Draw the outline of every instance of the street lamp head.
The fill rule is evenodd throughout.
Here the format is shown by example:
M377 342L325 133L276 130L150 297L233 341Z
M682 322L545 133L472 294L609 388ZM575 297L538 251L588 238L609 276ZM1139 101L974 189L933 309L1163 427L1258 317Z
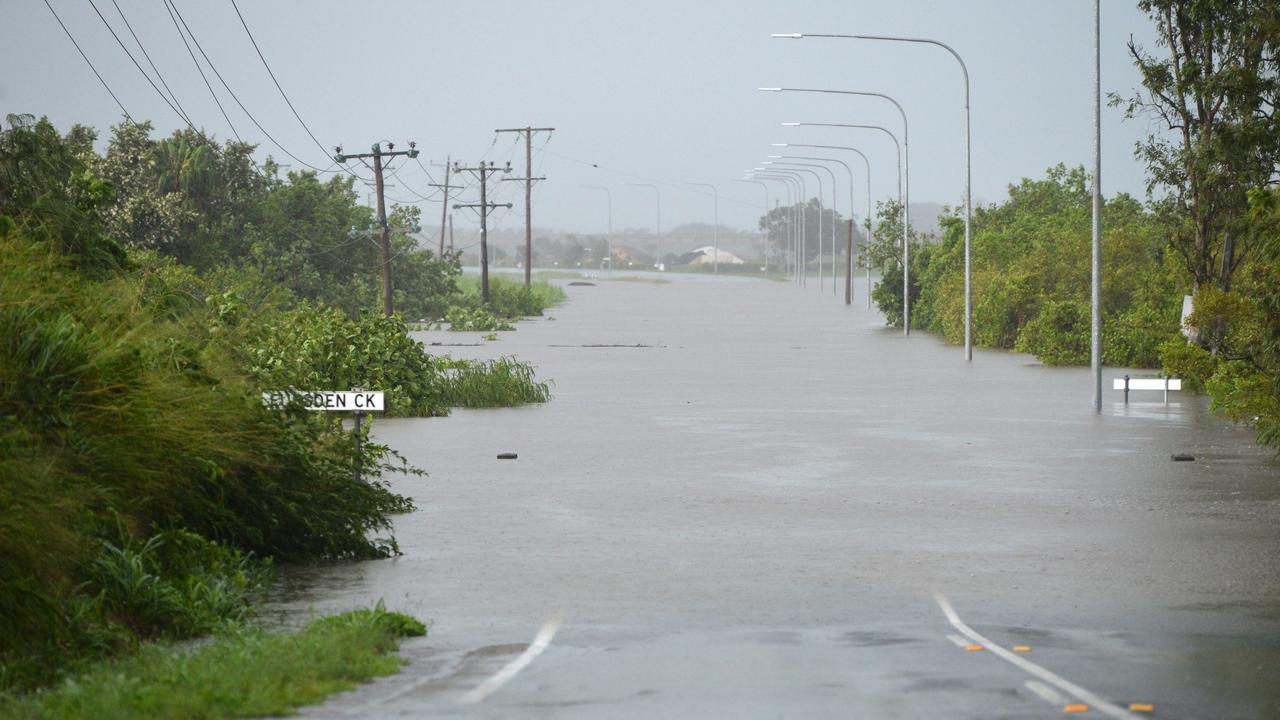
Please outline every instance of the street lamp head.
M784 156L776 155L768 155L767 157L771 159L780 159Z
M775 33L770 35L772 38L795 39L803 39L804 35L800 33Z
M772 161L762 161L761 165L769 165L773 164Z
M793 127L799 126L802 124L798 122L782 122L781 124L782 126Z
M757 88L758 91L773 92L781 92L783 88L779 87L761 87Z
M771 146L776 147L787 147L790 145L786 143L772 143Z

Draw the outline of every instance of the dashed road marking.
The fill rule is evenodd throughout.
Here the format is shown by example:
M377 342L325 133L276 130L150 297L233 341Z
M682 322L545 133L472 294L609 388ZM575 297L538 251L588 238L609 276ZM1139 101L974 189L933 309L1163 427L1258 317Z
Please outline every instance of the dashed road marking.
M473 704L481 702L504 685L528 665L549 646L559 627L558 620L549 620L544 624L535 637L534 641L527 647L523 653L481 684L460 698L459 704Z
M1095 694L1016 654L1000 646L994 644L986 638L969 627L958 615L947 599L940 593L935 593L935 600L952 626L971 641L983 645L996 655L1048 684L1089 705L1106 715L1119 720L1137 720L1137 716L1126 710L1101 698Z
M1024 683L1025 687L1049 703L1056 706L1062 706L1068 701L1063 695L1052 688L1038 681L1031 680Z

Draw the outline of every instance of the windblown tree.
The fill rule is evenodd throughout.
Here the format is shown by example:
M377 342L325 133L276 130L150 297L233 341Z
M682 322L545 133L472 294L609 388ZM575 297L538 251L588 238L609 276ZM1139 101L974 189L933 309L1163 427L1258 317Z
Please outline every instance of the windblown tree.
M1251 250L1244 243L1249 189L1275 182L1280 145L1280 121L1275 112L1280 93L1277 54L1280 50L1280 5L1271 0L1140 0L1139 4L1159 30L1156 53L1130 40L1128 48L1143 78L1143 89L1126 102L1112 94L1112 105L1125 105L1128 117L1148 116L1157 118L1166 128L1138 145L1136 155L1148 164L1148 192L1168 192L1154 203L1170 231L1172 244L1181 256L1197 290L1208 284L1227 291L1236 270Z

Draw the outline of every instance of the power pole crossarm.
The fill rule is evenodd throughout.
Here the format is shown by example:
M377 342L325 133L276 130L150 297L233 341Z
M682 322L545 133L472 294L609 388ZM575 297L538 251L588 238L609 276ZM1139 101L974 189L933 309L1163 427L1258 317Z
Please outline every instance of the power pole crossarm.
M374 162L375 184L377 196L377 211L380 230L380 261L384 311L385 315L389 317L394 313L391 270L390 234L386 216L383 178L384 160L397 156L417 157L416 143L410 141L408 151L394 151L394 143L388 143L387 150L383 150L380 143L373 144L369 153L353 154L345 154L340 146L335 149L334 160L341 165L350 159L372 158Z
M526 173L524 178L506 178L506 180L525 182L525 231L526 236L524 265L526 286L531 285L532 249L531 206L531 195L533 183L540 180L545 180L545 177L532 177L532 153L531 144L533 134L537 132L553 132L556 128L536 128L528 126L523 128L516 128L496 129L494 133L506 133L515 132L524 134L526 157Z
M490 299L488 268L487 217L492 210L500 207L511 208L512 203L489 203L487 199L487 186L489 176L498 172L509 173L511 169L509 164L504 167L498 167L481 161L477 167L465 167L455 164L453 168L453 172L470 172L477 177L480 187L480 202L473 204L454 204L454 209L470 208L478 210L480 221L481 282L482 300L487 305Z

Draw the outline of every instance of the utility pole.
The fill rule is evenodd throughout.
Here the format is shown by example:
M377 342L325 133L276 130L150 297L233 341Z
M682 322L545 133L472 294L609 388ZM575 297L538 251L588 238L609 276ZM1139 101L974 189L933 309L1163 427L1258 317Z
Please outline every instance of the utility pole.
M525 183L525 231L526 237L524 266L526 287L531 284L532 249L531 224L531 193L533 182L546 179L546 177L532 177L532 164L531 143L533 132L553 132L556 128L535 128L528 126L523 128L496 129L494 133L506 133L510 132L523 133L526 147L526 175L522 178L504 178L504 180L516 181Z
M460 189L461 186L456 186L450 185L450 157L447 156L445 166L445 178L443 184L437 183L430 183L430 185L441 189L443 193L442 210L439 243L439 258L444 256L445 243L446 219L448 215L449 199L449 193L451 189ZM452 249L452 241L449 248Z
M454 243L453 220L453 214L449 213L448 231L449 233L449 249L451 252L455 249Z
M512 203L488 203L487 198L487 180L489 175L499 172L507 173L511 171L510 165L500 168L481 161L477 167L462 167L455 164L454 172L471 172L478 178L480 187L480 202L475 204L454 204L453 209L469 208L478 209L480 221L481 288L482 292L482 301L488 305L490 298L488 263L487 228L487 219L489 212L499 207L512 208Z
M383 178L384 158L391 158L397 156L417 157L416 142L410 141L408 151L394 151L394 143L388 142L387 151L383 151L378 142L372 145L371 152L351 155L344 154L341 145L335 148L334 160L341 164L350 159L373 158L377 199L377 210L380 233L380 258L384 313L388 318L394 313L390 263L391 259L390 246L390 235L386 215Z

